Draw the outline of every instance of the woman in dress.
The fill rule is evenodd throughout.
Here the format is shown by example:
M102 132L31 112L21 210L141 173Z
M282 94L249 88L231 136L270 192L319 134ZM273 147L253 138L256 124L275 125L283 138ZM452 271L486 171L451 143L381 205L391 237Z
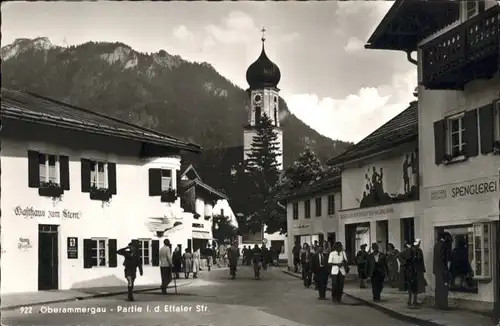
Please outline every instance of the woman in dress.
M183 256L184 270L185 278L188 279L191 272L193 272L193 256L189 248L186 248Z
M193 263L192 267L193 277L195 280L197 277L197 273L199 272L200 268L201 258L200 249L198 249L194 252L193 257Z
M181 272L182 266L182 254L179 246L177 246L172 256L173 265L174 269L175 277L177 279L179 279L179 273Z

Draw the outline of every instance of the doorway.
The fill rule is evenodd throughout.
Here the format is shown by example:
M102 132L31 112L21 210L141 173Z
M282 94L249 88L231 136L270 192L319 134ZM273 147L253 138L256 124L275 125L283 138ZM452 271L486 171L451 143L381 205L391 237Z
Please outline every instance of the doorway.
M336 233L334 232L328 232L327 235L327 240L330 246L330 248L334 248L333 247L336 241Z
M401 220L401 248L404 248L406 244L412 244L415 239L415 227L414 218L404 218L402 219Z
M51 290L58 289L58 225L39 225L38 236L38 290Z
M389 241L388 242L389 236L388 238L389 233L388 224L388 220L384 220L380 221L376 221L376 236L377 242L379 246L379 250L382 252L386 252Z

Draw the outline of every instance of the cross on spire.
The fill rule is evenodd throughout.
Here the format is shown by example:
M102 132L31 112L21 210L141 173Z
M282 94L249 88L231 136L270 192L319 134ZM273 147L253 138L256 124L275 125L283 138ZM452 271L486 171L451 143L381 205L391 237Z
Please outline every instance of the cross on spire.
M266 41L265 35L266 29L265 27L262 27L261 31L262 33L262 37L261 39L263 43Z

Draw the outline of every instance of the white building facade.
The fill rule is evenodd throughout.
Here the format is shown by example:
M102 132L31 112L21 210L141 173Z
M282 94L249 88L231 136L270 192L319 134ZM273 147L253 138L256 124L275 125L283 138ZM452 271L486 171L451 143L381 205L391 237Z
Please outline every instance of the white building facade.
M431 289L435 286L432 272L433 248L438 232L446 231L452 235L454 240L453 246L466 248L472 275L466 277L465 283L456 278L450 285L451 297L462 305L481 310L492 310L495 299L500 297L498 282L498 270L499 262L496 257L500 245L497 233L499 214L500 122L500 59L500 4L496 1L480 1L437 3L423 2L414 8L413 14L420 17L434 11L439 24L424 32L418 28L400 37L385 31L380 25L370 40L370 47L417 52L417 60L413 62L418 64L419 134L421 185L421 215L418 231L423 240L422 246L427 267L426 277ZM394 25L406 19L403 3L401 8L391 8L385 19Z
M312 245L317 241L320 245L324 241L328 241L331 246L337 241L338 233L338 209L341 205L340 184L340 177L335 177L323 180L305 188L292 192L283 198L287 208L287 241L289 245L289 249L287 253L288 266L293 268L293 246L298 243L301 247L305 243Z
M82 288L125 284L122 266L123 258L117 256L116 251L134 241L139 244L145 275L137 278L137 284L159 283L158 251L164 237L168 237L174 246L179 245L185 248L191 235L192 214L183 212L176 194L176 176L180 168L179 150L199 151L199 147L178 140L174 143L166 136L130 124L37 96L2 89L2 187L2 273L1 294L42 290Z

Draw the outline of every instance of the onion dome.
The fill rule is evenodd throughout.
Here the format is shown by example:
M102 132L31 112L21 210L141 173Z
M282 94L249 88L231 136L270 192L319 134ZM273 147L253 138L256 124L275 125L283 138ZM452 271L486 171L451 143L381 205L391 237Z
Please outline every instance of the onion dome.
M266 38L262 37L262 49L261 53L259 57L255 62L251 64L247 70L246 75L246 79L251 89L258 89L267 87L276 88L279 82L281 77L281 73L279 67L268 58L265 52L264 43Z

